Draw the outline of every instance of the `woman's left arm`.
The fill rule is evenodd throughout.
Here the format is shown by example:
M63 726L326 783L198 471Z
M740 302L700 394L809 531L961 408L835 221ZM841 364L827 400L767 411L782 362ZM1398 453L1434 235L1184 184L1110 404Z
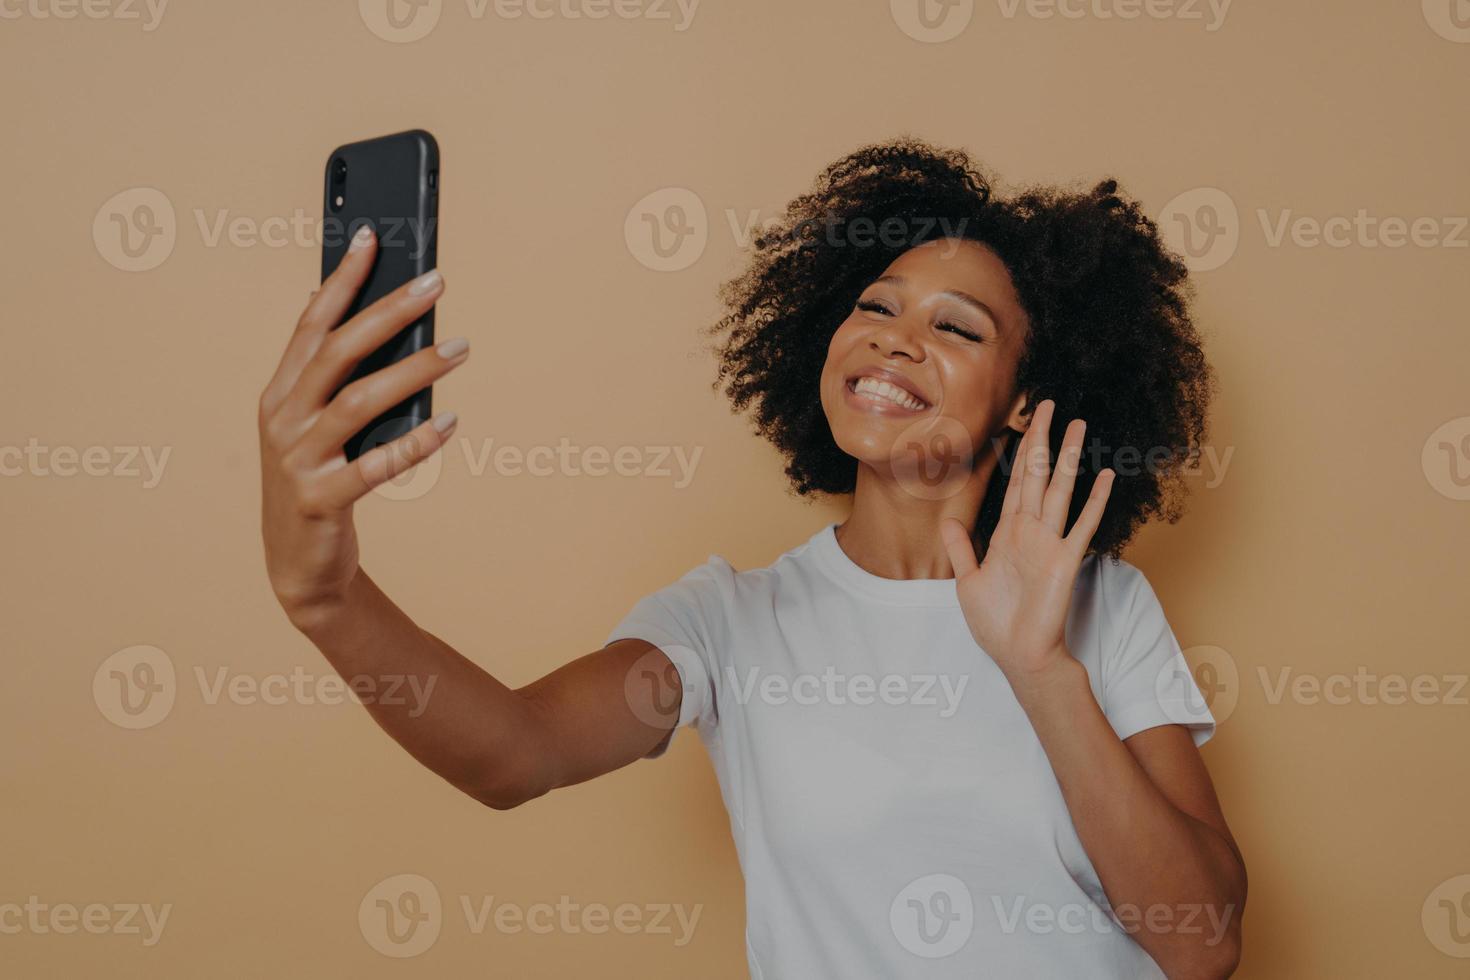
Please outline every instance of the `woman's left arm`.
M941 522L941 533L954 570L961 605L974 638L1005 674L1048 756L1080 840L1099 877L1115 917L1170 978L1228 978L1239 962L1246 877L1244 862L1225 821L1204 763L1188 731L1180 725L1158 725L1120 741L1093 694L1085 667L1065 648L1065 625L1076 576L1101 519L1114 472L1103 469L1070 532L1063 534L1077 472L1085 424L1079 418L1069 424L1052 478L1047 446L1054 401L1039 403L1016 454L999 520L981 562L977 563L969 531L954 518Z
M1052 671L1012 685L1047 754L1081 842L1097 873L1116 917L1170 978L1218 978L1230 976L1238 964L1241 946L1241 918L1247 885L1244 861L1226 823L1203 760L1187 729L1173 724L1150 728L1120 742L1094 696L1084 667L1070 655Z

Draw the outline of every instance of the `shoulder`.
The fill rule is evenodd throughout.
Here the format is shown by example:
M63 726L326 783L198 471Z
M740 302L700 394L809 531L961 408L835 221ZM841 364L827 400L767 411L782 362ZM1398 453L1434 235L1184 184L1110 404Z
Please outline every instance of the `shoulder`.
M723 555L711 554L704 561L690 568L676 579L650 593L647 599L700 610L706 615L717 615L732 607L741 595L748 592L752 583L759 580L760 573L767 570L739 571Z
M1156 646L1170 629L1163 608L1148 578L1142 570L1128 561L1105 555L1089 554L1080 567L1073 598L1073 614L1078 633L1078 646L1096 659L1104 677L1117 667L1113 662L1121 658L1127 660L1141 649Z
M709 553L704 561L691 567L676 579L649 594L649 600L700 609L706 616L724 615L731 618L743 618L770 609L776 596L811 574L808 567L814 559L813 543L814 537L801 542L779 555L769 565L739 570L723 554Z
M1080 595L1076 598L1087 598L1100 605L1104 614L1111 618L1123 617L1140 598L1153 595L1152 587L1142 570L1124 559L1090 552L1084 559L1079 571L1074 589Z

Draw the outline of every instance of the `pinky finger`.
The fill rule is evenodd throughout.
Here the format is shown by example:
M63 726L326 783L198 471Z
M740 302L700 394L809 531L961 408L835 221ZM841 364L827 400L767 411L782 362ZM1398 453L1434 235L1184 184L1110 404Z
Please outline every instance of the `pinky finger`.
M356 500L426 460L445 445L457 426L457 415L452 412L444 412L388 443L378 446L349 463L331 477L334 491L340 491L351 500Z
M1071 544L1080 557L1085 552L1100 524L1115 476L1115 471L1109 467L1099 472L1093 483L1089 496L1065 540Z

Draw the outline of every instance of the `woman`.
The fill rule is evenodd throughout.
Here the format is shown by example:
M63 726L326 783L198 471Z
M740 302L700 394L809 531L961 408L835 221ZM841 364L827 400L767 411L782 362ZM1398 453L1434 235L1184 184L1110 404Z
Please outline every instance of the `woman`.
M451 340L332 393L361 358L433 305L444 285L434 272L332 330L373 262L375 243L364 235L311 301L260 403L266 556L273 588L288 615L342 674L438 676L430 708L373 704L368 710L410 753L466 793L501 810L664 751L675 726L696 725L718 772L747 886L747 954L752 977L1227 977L1238 962L1246 873L1197 748L1215 729L1151 586L1119 553L1146 518L1177 519L1182 467L1200 448L1212 380L1188 313L1186 271L1160 244L1153 224L1107 180L1083 195L1038 189L999 201L965 155L903 138L860 150L833 164L758 240L750 269L723 289L729 313L716 327L725 391L783 453L796 492L853 493L852 512L762 568L738 572L718 555L638 603L598 650L514 691L411 622L360 569L350 509L357 498L438 450L455 428L452 412L349 465L340 445L377 414L465 362L467 345Z

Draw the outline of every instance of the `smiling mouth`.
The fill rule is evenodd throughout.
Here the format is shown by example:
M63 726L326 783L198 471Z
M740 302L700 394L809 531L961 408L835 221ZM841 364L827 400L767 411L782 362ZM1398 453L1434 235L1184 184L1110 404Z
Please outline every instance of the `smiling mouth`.
M867 376L862 376L849 380L846 384L847 390L856 397L871 401L875 404L894 407L912 412L921 412L930 408L929 404L911 393L891 383Z

